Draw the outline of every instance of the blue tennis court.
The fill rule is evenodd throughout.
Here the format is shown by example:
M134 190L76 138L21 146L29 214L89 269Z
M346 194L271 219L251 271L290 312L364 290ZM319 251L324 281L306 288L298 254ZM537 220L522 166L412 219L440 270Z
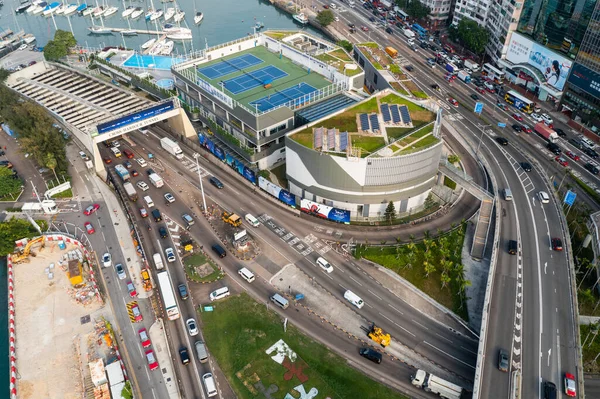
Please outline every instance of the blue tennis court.
M271 65L260 69L249 72L244 71L242 75L230 79L223 82L225 88L235 95L245 91L273 82L274 80L282 78L289 75L287 73L276 67Z
M232 73L242 69L257 65L263 62L261 59L251 54L247 54L228 60L224 60L213 65L198 69L199 72L210 79L215 79Z
M258 100L251 102L250 105L257 107L259 111L264 112L283 104L302 97L306 95L311 95L318 90L312 86L305 83L301 83L270 95L271 96L266 96Z

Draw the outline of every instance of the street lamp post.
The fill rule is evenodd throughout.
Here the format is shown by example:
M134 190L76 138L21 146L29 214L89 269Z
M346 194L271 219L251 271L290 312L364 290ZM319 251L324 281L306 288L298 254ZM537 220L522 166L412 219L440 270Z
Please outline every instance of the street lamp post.
M198 159L200 156L200 154L195 152L194 157L196 161L196 165L198 173L198 177L200 182L200 187L202 195L203 205L203 212L206 216L207 208L204 191L203 189L203 185L199 163Z
M480 136L478 145L476 151L475 156L478 157L478 153L480 148L485 128L490 127L490 125L478 125L478 126L481 130L481 134Z

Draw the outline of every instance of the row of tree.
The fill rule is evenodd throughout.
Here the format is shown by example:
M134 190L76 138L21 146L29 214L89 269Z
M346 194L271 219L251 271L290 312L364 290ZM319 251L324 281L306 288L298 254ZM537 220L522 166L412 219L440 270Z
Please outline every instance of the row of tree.
M489 41L489 32L486 28L482 27L474 21L466 18L462 18L457 27L452 25L448 28L449 39L465 47L475 54L480 55L484 54L485 48Z
M67 56L70 48L74 47L77 43L72 33L67 31L57 30L54 36L53 40L51 40L45 45L43 50L45 59L49 61L57 61Z
M404 11L411 17L415 19L422 19L428 17L431 13L431 8L417 0L396 0L395 3L399 7Z

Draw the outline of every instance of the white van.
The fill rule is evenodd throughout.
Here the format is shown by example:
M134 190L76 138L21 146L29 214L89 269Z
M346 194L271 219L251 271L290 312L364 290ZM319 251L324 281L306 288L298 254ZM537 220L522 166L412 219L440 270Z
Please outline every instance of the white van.
M359 309L363 307L364 305L364 301L358 296L348 289L344 294L344 298Z
M214 379L211 373L207 373L202 376L203 383L205 388L207 392L207 397L212 397L216 396L218 392L217 391Z
M316 264L328 273L329 273L333 272L333 268L329 262L323 258L321 257L320 257L316 260Z
M248 269L244 267L238 270L238 274L245 280L250 283L252 283L255 279L255 275Z
M505 188L504 191L504 199L507 201L512 201L513 198L511 190L509 188Z
M289 305L289 303L287 299L282 296L278 294L275 294L270 298L272 302L283 309L287 309L287 308Z
M221 299L226 297L230 295L230 291L229 291L228 287L222 287L210 293L209 297L211 302L212 301L213 301Z
M144 200L148 207L154 207L154 204L150 196L144 196Z
M121 157L122 155L121 151L117 148L115 147L111 147L111 150L115 156L116 157Z
M355 6L355 1L351 0L348 2L350 8L354 8Z
M250 214L246 214L245 216L245 220L251 225L256 228L260 226L260 222L252 215Z
M594 149L595 147L595 143L590 140L589 139L585 137L581 137L580 140L583 144L583 145L589 149Z

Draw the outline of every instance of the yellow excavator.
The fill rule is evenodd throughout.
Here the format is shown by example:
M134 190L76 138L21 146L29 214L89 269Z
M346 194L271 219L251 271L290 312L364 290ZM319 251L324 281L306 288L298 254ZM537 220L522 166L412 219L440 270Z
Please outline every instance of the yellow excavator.
M35 256L35 253L31 253L32 246L38 243L41 243L40 251L44 249L45 245L45 239L44 235L39 237L35 238L28 241L24 248L20 248L15 251L12 256L12 260L13 264L25 263L29 263L29 255Z
M384 333L384 331L379 327L378 327L373 323L369 332L368 333L369 338L378 343L383 347L387 347L391 342L391 338L390 334Z
M231 213L231 214L225 211L224 211L222 215L222 220L226 223L227 223L233 226L233 227L237 227L241 226L242 222L241 218L237 215L235 213Z

